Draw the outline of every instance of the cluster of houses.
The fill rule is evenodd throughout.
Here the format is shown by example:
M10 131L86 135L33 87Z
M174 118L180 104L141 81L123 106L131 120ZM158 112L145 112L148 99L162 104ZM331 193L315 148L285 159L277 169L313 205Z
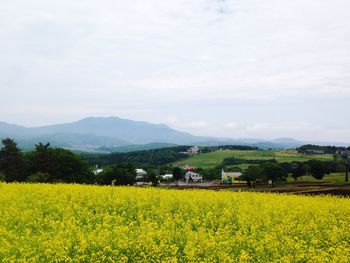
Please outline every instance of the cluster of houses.
M198 154L200 150L201 149L197 146L194 146L189 148L185 151L180 153L191 154Z
M195 182L202 182L204 177L200 174L195 172L194 173L195 167L187 165L183 168L185 171L184 178L183 178L186 183ZM242 174L243 173L237 172L227 172L223 170L222 169L221 178L223 183L230 184L237 180ZM135 168L136 176L136 185L142 185L148 182L147 171L141 168L137 168L136 170ZM193 146L188 149L185 153L192 154L198 154L200 150L198 146ZM165 174L160 176L160 179L164 181L169 181L173 180L173 174ZM103 169L99 168L97 164L95 168L93 171L95 175L97 175L102 172L103 172Z
M194 172L195 167L194 167L187 165L184 167L185 173L183 178L186 183L195 182L201 182L203 181L203 177L201 174ZM231 184L238 180L238 178L243 174L239 172L229 172L222 170L221 175L222 182L226 184ZM135 168L136 176L136 185L142 185L148 182L147 171L141 168L137 168L136 170ZM173 180L173 174L165 174L160 176L160 179L164 181L169 181ZM103 169L99 168L96 164L96 166L94 170L94 174L97 175L102 172L103 172Z
M184 168L186 172L184 176L184 181L185 179L186 183L193 182L199 182L203 181L202 175L197 173L193 172L194 167L188 166L184 167ZM137 185L141 185L147 182L147 173L145 170L141 169L136 169L136 183ZM174 180L173 179L173 174L163 174L165 175L161 175L161 180L168 181Z

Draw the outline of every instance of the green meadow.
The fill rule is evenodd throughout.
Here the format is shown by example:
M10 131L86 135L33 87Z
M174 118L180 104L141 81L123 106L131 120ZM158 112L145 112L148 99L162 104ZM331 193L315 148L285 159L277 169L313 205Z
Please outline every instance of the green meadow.
M243 150L222 150L208 153L204 153L196 155L192 155L187 158L180 161L174 163L174 165L182 167L186 165L190 165L195 167L208 168L212 168L221 164L224 159L229 157L233 157L238 159L255 160L262 160L275 159L279 162L287 162L298 161L302 162L314 159L321 160L332 160L333 156L330 154L317 155L311 154L301 154L294 150L255 150L251 151ZM246 164L241 164L239 165L235 165L243 169L250 165Z

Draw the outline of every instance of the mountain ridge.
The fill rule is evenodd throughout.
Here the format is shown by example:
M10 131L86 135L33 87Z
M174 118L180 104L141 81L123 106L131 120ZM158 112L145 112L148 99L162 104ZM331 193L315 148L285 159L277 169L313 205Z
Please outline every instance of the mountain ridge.
M18 141L20 147L27 150L32 149L38 142L49 142L56 147L63 147L74 150L96 151L102 148L110 148L118 151L118 148L133 145L137 148L141 145L155 144L194 145L207 145L211 146L218 145L254 145L260 148L267 149L267 148L278 149L295 148L304 144L313 142L304 142L293 139L295 138L282 137L269 140L252 138L225 138L205 136L196 136L186 132L176 130L164 124L156 124L143 121L137 121L110 116L111 117L88 117L72 122L34 127L30 128L23 126L0 121L0 138L10 137ZM341 145L341 143L331 143L335 145Z

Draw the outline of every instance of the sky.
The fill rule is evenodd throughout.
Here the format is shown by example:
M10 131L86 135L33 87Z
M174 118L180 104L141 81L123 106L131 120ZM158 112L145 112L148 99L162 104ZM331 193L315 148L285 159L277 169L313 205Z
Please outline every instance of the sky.
M241 138L252 137L266 139L281 137L291 137L301 140L314 140L350 142L350 0L162 0L49 0L4 0L0 6L0 121L24 125L29 127L73 121L90 116L113 116L156 123L164 123L173 128L199 135Z

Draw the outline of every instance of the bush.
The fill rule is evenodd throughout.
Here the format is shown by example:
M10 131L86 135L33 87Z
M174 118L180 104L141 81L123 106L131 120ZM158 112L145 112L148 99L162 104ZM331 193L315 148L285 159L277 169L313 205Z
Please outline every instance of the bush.
M5 174L1 172L0 173L0 182L4 182L5 180Z
M133 185L136 181L136 174L135 167L131 164L118 164L109 167L101 173L98 175L96 179L97 183L105 185Z
M50 175L47 173L38 172L36 173L31 175L27 178L27 182L32 182L45 183L50 181Z

